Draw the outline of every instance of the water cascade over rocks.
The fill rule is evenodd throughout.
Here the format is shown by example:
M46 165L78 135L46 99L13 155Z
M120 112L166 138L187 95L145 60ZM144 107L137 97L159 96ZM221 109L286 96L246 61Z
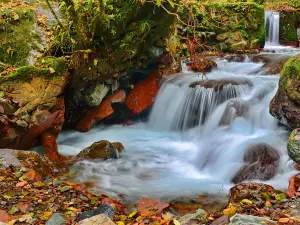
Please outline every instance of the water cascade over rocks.
M266 11L265 14L265 21L267 34L266 37L266 46L278 46L279 44L279 34L280 18L280 14L279 12L271 11Z
M75 155L94 142L101 140L107 140L111 142L120 142L125 146L125 151L121 153L119 159L109 159L101 161L84 160L78 163L79 170L76 178L82 182L89 181L95 181L98 186L94 188L116 196L120 194L129 199L143 197L157 198L189 195L203 193L217 194L223 191L226 193L233 183L245 180L260 180L277 188L286 188L288 184L288 178L295 174L294 164L287 155L286 144L288 133L284 128L279 126L276 119L269 114L269 104L276 91L279 75L267 76L264 72L264 63L259 62L255 63L248 58L241 62L232 62L222 59L217 60L218 68L207 74L207 78L202 79L202 76L192 72L172 75L163 82L155 101L148 123L140 123L125 127L118 125L107 127L99 126L84 134L73 132L62 133L59 137L59 148L61 153Z

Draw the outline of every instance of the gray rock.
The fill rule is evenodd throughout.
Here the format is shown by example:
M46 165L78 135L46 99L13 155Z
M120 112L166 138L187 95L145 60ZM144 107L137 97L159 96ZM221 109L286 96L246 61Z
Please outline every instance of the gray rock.
M300 164L300 128L293 130L293 132L291 133L287 143L287 149L289 157L294 161L299 164Z
M206 222L206 219L204 215L206 214L206 211L202 209L198 209L195 213L187 214L183 216L179 219L180 224L188 223L189 221L194 220L204 222Z
M106 204L102 204L97 209L91 210L86 211L79 214L79 221L84 220L88 218L93 217L97 215L102 214L110 218L111 219L113 219L114 215L114 210L111 205Z
M229 225L263 225L267 224L265 222L271 223L272 224L276 224L276 222L268 219L269 218L261 217L252 216L248 215L237 214L231 218L231 221Z
M46 222L46 225L61 225L66 223L67 222L65 217L61 214L60 213L56 213L52 215L50 219Z
M20 161L17 157L17 154L18 150L4 149L0 149L0 165L7 168L8 167L12 165L13 166L22 166L21 162Z
M115 225L115 223L111 221L111 219L103 214L99 214L101 215L97 215L81 221L79 221L78 225Z
M93 91L93 92L88 95L85 95L84 98L86 102L89 106L94 106L94 107L99 105L108 92L109 90L109 88L103 84L98 84Z

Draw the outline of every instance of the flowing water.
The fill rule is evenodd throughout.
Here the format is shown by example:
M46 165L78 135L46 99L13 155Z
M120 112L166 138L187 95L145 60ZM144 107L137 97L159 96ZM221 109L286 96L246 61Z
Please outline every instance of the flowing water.
M277 149L280 154L280 164L276 176L267 182L277 188L287 188L288 178L295 173L293 162L288 157L286 151L286 142L289 132L279 125L276 120L269 114L269 103L276 92L279 75L271 76L264 75L263 63L254 63L247 59L243 63L229 62L217 59L218 68L207 75L207 80L226 81L233 81L232 84L227 83L221 88L205 88L196 84L202 81L202 76L191 72L169 76L162 84L154 105L148 122L131 125L126 127L118 125L106 127L99 126L84 134L72 131L62 133L58 140L60 153L68 155L74 155L78 153L84 148L99 140L117 141L123 143L126 149L119 160L93 161L83 161L77 165L81 168L77 175L77 179L83 182L88 181L95 181L97 185L95 189L113 195L121 194L129 199L142 197L163 198L161 197L183 196L202 193L214 194L227 192L232 185L231 180L244 164L243 156L248 146L257 143L266 143Z
M279 44L279 36L280 18L280 14L279 12L271 11L266 11L265 14L265 22L267 34L266 37L266 46L278 46Z

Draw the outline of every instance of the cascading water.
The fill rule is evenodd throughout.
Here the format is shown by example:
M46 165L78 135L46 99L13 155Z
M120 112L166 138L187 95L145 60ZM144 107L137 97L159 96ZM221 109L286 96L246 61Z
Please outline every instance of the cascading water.
M279 36L280 18L280 13L278 12L270 11L266 11L265 14L266 35L266 46L278 46L279 44Z
M219 69L207 74L208 80L204 81L196 74L191 73L171 76L163 84L157 97L148 123L141 123L126 127L117 125L108 127L100 126L95 128L88 133L65 132L60 135L58 140L60 152L64 154L77 154L84 148L99 140L119 141L124 144L126 150L118 160L93 161L84 161L77 164L80 169L76 177L81 181L95 181L97 185L96 189L112 195L122 194L129 199L143 197L150 197L154 198L190 195L203 192L215 194L226 190L233 185L231 181L245 164L243 158L247 149L255 144L267 144L276 149L280 156L279 164L275 177L266 182L278 188L287 188L288 178L295 173L294 165L288 157L286 151L286 143L288 132L277 124L276 120L269 113L269 102L276 92L279 76L261 76L263 69L263 63L254 63L247 60L241 63L218 60L217 64Z

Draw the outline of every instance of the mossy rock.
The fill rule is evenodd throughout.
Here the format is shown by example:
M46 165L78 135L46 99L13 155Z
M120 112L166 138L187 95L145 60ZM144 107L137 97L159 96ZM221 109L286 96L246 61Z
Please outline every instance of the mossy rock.
M288 138L287 148L288 154L291 159L297 163L300 164L300 129L295 129L290 135L289 140Z
M47 79L51 79L58 76L63 76L66 71L68 70L68 66L66 61L64 58L46 57L41 59L33 66L24 66L19 68L14 72L11 74L7 76L0 77L0 84L4 83L5 82L11 82L15 80L22 81L29 81L34 77L42 77Z
M282 11L280 14L280 40L285 41L296 41L296 27L295 25L297 21L297 18L300 18L300 12L294 12L286 11Z
M287 92L287 94L289 97L289 99L299 104L300 104L300 93L298 87L300 84L300 54L296 56L287 61L281 73L280 80L280 89Z

